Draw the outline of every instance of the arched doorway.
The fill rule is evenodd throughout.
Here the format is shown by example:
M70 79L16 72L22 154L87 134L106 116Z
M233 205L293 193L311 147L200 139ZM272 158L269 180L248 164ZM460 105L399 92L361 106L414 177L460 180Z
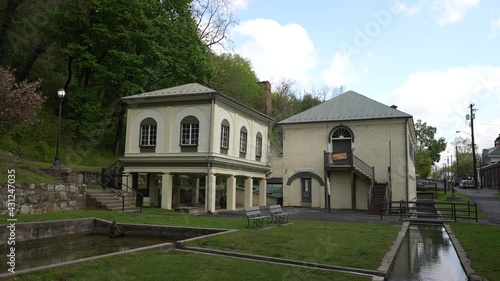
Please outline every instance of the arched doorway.
M338 126L333 129L330 136L330 140L332 152L333 154L337 154L346 153L346 158L348 153L352 152L352 144L354 141L354 137L352 131L348 128L344 126Z

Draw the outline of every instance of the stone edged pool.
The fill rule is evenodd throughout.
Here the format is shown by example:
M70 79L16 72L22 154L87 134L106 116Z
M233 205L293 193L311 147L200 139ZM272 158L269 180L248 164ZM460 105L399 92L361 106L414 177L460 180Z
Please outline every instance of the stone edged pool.
M234 231L229 229L202 228L139 224L116 223L121 227L130 232L125 237L111 238L107 236L109 226L111 222L95 218L49 221L26 223L16 223L16 249L15 273L18 274L84 262L109 256L139 251L158 250L167 250L175 248L176 243L182 243L186 241ZM5 265L8 261L7 254L11 246L7 245L9 230L5 227L0 227L0 262ZM0 278L14 275L6 271L0 273Z

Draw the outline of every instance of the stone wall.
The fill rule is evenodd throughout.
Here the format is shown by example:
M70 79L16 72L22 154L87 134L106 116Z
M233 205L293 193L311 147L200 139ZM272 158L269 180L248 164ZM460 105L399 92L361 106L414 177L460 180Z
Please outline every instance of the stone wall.
M81 184L75 184L67 183L63 184L45 183L19 183L15 185L15 192L14 190L17 214L36 214L57 211L64 211L85 209L86 198L85 185ZM8 192L0 192L0 214L7 214L7 208ZM0 186L0 190L7 190L7 185L3 182Z

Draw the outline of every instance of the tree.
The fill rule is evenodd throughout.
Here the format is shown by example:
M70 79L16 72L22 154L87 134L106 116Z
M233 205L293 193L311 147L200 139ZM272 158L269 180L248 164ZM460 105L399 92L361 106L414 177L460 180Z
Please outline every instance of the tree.
M415 131L417 139L417 144L415 148L416 172L420 178L424 178L428 177L431 171L432 164L440 161L440 153L446 149L446 143L444 138L435 139L436 128L428 125L425 121L423 124L421 120L417 120L415 127Z
M210 47L217 45L224 47L225 43L230 43L229 38L229 28L238 24L238 20L235 16L231 9L229 0L193 0L191 3L191 10L198 29L201 40L205 43L206 46Z
M415 129L417 140L417 145L428 150L431 158L433 162L439 162L440 158L440 153L446 149L446 142L444 138L435 139L435 134L437 130L435 127L429 126L425 121L423 124L421 120L417 120L415 125Z
M452 145L456 147L456 152L455 161L452 165L455 167L454 170L459 169L455 172L457 173L457 177L462 178L466 178L470 177L472 178L474 174L473 164L472 147L472 140L468 138L456 137L452 143ZM458 160L458 165L456 164ZM478 159L480 158L478 155Z
M262 95L263 91L262 86L258 84L259 81L249 61L236 54L221 54L219 55L213 55L214 68L215 70L212 79L208 81L208 86L236 99L255 109L260 104L264 97Z
M37 116L38 111L44 101L44 99L40 91L41 80L32 82L24 81L20 83L16 83L14 73L8 69L0 68L0 133L3 134L8 133L15 125L28 124L33 124L38 121Z

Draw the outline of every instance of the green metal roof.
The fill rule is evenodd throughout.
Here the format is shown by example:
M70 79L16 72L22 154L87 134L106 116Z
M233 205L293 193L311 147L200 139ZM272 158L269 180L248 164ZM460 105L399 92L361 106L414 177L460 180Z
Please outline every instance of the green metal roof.
M318 122L356 120L379 119L402 118L410 118L413 116L371 99L353 91L348 91L316 106L279 122L277 124L309 123Z
M162 97L169 96L186 95L197 94L216 93L217 91L213 89L209 88L197 83L191 83L169 88L162 89L154 91L128 96L121 99L125 100L140 99L144 98L153 97Z

